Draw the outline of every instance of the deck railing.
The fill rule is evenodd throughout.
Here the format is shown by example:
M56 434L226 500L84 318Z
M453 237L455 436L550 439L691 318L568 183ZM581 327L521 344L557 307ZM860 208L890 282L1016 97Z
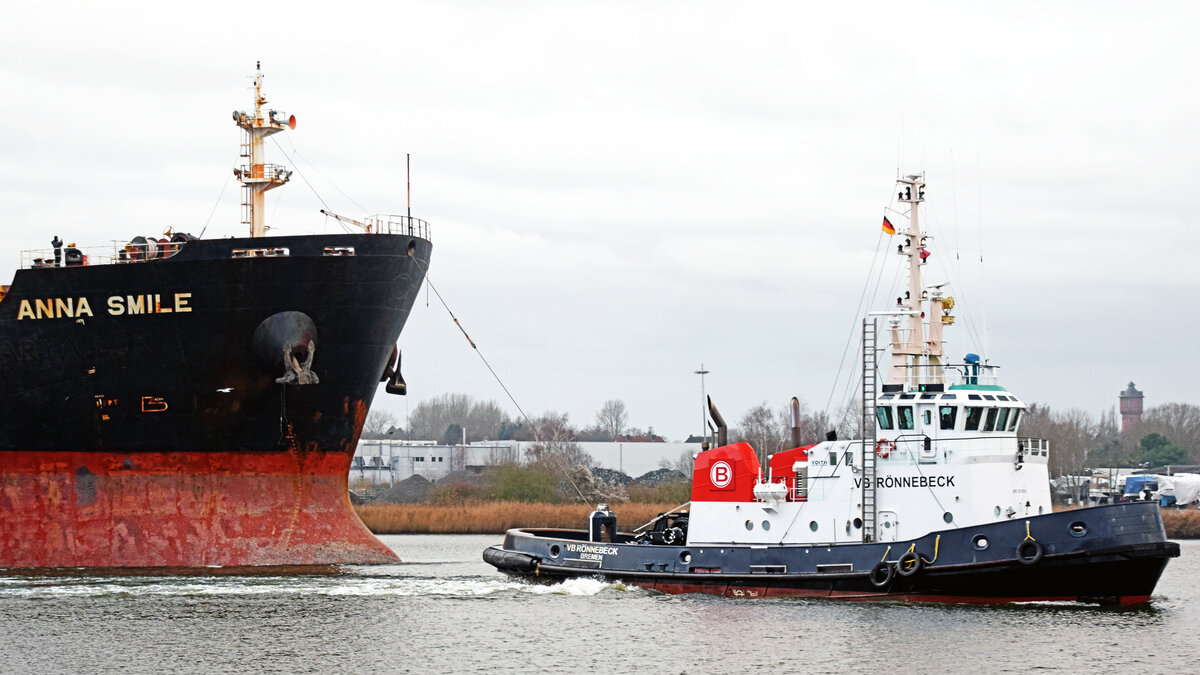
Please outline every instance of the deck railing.
M21 268L66 267L134 263L168 258L179 252L186 242L149 242L136 244L128 242L114 241L109 245L92 246L88 247L66 246L59 249L59 255L56 260L55 249L36 249L21 251Z
M397 215L377 214L366 218L364 222L372 228L372 232L382 234L405 235L419 237L427 240L430 239L430 227L426 221L406 215Z
M917 384L943 383L947 386L954 385L999 385L999 366L988 364L944 363L935 366L922 364L894 367L887 381L902 378L913 387Z
M71 246L61 246L57 259L53 248L22 250L20 256L20 268L65 267L134 263L166 259L176 254L188 242L158 241L149 240L144 243L135 243L123 241L112 241L110 245L91 246L87 247ZM430 236L430 226L426 221L408 216L398 215L375 215L366 218L364 223L370 226L372 233L413 236L428 240ZM328 251L325 255L335 255Z

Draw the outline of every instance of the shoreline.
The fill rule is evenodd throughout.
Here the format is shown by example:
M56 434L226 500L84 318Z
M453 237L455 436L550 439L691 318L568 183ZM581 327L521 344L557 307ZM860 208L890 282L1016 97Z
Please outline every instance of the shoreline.
M520 527L534 527L582 529L586 527L587 517L596 507L591 504L561 504L496 501L474 501L455 504L368 504L355 506L356 512L373 534L503 534L509 529ZM623 503L612 505L613 510L623 531L631 530L680 505L676 504Z
M586 518L595 505L483 501L454 504L367 504L354 507L364 524L375 534L503 534L509 529L519 527L561 528L580 529L586 528ZM1200 539L1200 509L1181 510L1170 508L1161 510L1168 539ZM650 521L660 514L680 505L673 504L622 503L611 505L622 530L628 531Z

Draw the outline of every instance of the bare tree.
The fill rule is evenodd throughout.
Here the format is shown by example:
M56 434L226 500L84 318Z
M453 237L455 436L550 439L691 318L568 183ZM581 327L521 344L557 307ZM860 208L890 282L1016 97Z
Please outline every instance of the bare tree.
M595 424L586 428L577 430L576 435L576 440L582 442L606 442L614 440L606 431Z
M790 445L790 432L784 437L779 415L769 407L765 402L748 410L743 416L733 431L734 439L749 443L756 451L759 458L760 464L766 465L766 456L774 453Z
M569 445L576 451L582 452L574 441L575 434L574 429L569 425L569 414L551 411L530 420L531 429L521 429L528 432L529 437L520 439L536 441L526 451L527 460L536 462L556 456L565 461Z
M374 439L387 438L387 432L391 429L395 428L398 423L397 417L393 414L389 412L381 410L372 410L367 416L363 426L361 437L365 439Z
M695 462L695 458L691 451L686 450L681 452L675 463L669 468L673 468L689 478L692 476Z
M611 485L596 477L587 465L575 465L566 470L564 477L571 487L569 491L572 499L579 498L582 502L593 503L613 503L628 502L629 498L625 487L618 485Z
M1047 405L1034 403L1024 413L1021 424L1022 436L1047 439L1050 445L1049 470L1051 477L1067 476L1073 494L1078 494L1086 473L1089 454L1097 448L1100 441L1100 425L1085 411L1078 409L1070 409L1063 412L1053 412Z
M1200 461L1200 407L1194 405L1181 403L1168 403L1151 408L1144 413L1135 433L1137 441L1149 433L1157 432L1170 439L1174 444L1188 451L1190 461Z
M861 400L856 398L848 402L840 414L838 423L836 427L823 412L819 414L825 423L823 430L818 430L820 435L816 440L824 440L827 431L836 431L840 438L859 438L862 434L863 410ZM870 414L874 414L873 409Z
M415 439L426 440L441 440L451 424L463 424L467 419L472 403L471 396L464 394L447 394L440 397L422 401L415 406L409 416L410 436Z
M596 415L596 423L608 436L607 440L612 440L622 433L628 422L628 414L624 402L618 399L612 399L605 402Z
M508 421L508 417L495 401L475 401L471 396L464 394L448 394L421 402L411 411L409 423L412 438L424 440L440 440L444 438L449 428L456 424L459 428L457 437L460 441L464 429L469 442L498 438L502 428Z
M591 501L603 490L597 487L588 468L595 460L574 441L575 431L570 425L568 414L550 411L531 420L536 441L526 450L526 459L549 469L553 475L565 483L565 492L571 500Z
M464 426L470 441L483 440L493 440L498 438L502 425L509 421L509 417L495 401L488 400L474 402L469 409Z

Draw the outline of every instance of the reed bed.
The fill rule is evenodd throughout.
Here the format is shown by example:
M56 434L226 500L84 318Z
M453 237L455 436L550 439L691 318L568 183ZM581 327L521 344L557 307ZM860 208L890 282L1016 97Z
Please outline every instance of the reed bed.
M513 527L585 528L587 515L594 509L593 505L532 503L503 501L475 501L459 504L368 504L355 507L359 516L371 531L377 534L500 534ZM1168 539L1200 539L1200 509L1168 509L1161 510ZM679 504L623 503L612 506L622 531L628 531L649 521Z
M1171 508L1165 508L1161 512L1165 530L1169 539L1189 539L1200 538L1200 509L1189 509L1183 510Z
M359 516L371 531L377 534L500 534L513 527L586 528L586 518L595 505L531 503L502 501L474 501L460 504L368 504L355 507ZM632 530L679 504L621 503L612 507L622 531Z

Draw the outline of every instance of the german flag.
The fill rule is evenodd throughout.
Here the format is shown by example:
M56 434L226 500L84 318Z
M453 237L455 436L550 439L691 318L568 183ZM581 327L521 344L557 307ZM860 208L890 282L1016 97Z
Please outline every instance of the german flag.
M886 216L884 216L882 224L882 228L883 232L889 235L893 235L897 232L895 228L890 222Z

